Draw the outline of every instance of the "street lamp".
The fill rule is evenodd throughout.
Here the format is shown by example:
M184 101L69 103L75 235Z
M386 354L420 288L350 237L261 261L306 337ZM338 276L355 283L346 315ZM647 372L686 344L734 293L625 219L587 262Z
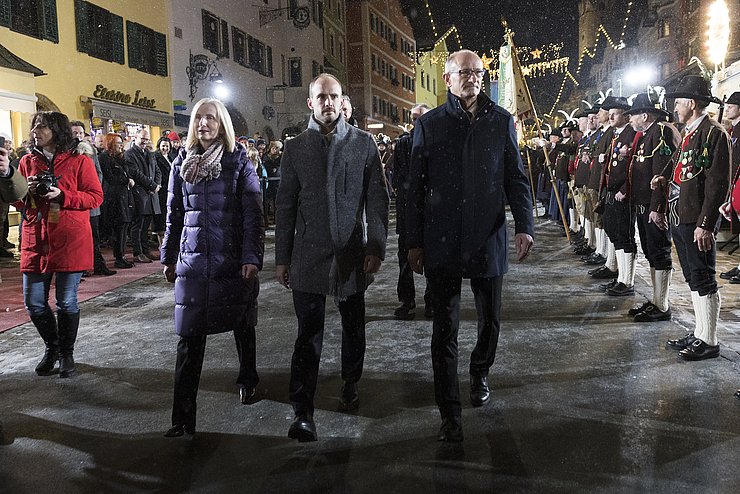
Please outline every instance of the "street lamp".
M645 65L646 66L634 66L627 70L624 76L625 81L625 86L631 87L640 86L646 86L654 81L656 75L656 71L653 67Z
M717 0L711 4L708 11L706 41L710 61L715 65L715 72L720 65L724 71L724 63L728 48L730 31L730 18L727 6L725 0Z
M628 92L630 88L645 87L653 82L654 82L657 74L653 66L643 65L645 66L634 66L629 68L623 73L621 78L617 79L619 96L623 96L623 86Z
M190 100L193 101L197 92L199 82L207 79L211 81L219 84L223 83L223 77L216 65L216 61L211 59L207 56L202 54L194 55L190 51L189 65L186 69L186 73L188 77L190 89Z

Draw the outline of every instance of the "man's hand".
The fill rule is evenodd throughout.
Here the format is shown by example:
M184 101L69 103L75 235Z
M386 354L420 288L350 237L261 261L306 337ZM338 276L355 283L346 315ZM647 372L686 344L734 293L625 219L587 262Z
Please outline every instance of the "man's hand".
M8 156L8 152L5 148L0 148L0 177L5 177L8 173L10 168L10 164Z
M252 279L257 277L259 269L256 265L250 264L245 264L241 266L241 275L244 280Z
M664 188L666 185L666 178L660 175L656 175L651 179L650 186L652 190L656 190L659 188Z
M694 241L697 245L700 252L706 252L710 251L712 247L715 240L713 232L697 227L694 232Z
M289 266L280 264L276 266L276 277L278 282L286 288L290 288L290 283Z
M165 277L166 280L171 283L174 283L176 278L175 268L175 264L164 265L163 273Z
M517 258L519 262L523 261L529 254L534 244L533 237L526 233L517 233L515 236L515 243Z
M423 274L423 266L424 256L422 248L414 248L409 250L407 260L412 270L418 274Z
M617 200L619 202L623 202L626 197L626 194L625 194L620 191L618 191L615 195L615 200Z
M363 269L366 274L372 274L377 273L380 267L382 262L380 258L376 256L372 255L365 255Z
M727 221L731 221L732 219L732 207L730 202L728 201L723 204L719 207L719 211L722 215Z
M666 214L662 213L651 211L649 215L649 223L651 222L655 224L660 230L667 230L668 226L666 220Z

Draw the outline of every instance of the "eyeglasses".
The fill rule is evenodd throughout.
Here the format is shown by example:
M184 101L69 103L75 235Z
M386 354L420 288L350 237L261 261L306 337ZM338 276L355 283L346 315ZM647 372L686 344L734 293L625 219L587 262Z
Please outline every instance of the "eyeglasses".
M475 75L476 79L481 79L487 70L480 68L482 69L464 69L451 72L454 74L456 74L462 78L466 79L470 78L471 75Z

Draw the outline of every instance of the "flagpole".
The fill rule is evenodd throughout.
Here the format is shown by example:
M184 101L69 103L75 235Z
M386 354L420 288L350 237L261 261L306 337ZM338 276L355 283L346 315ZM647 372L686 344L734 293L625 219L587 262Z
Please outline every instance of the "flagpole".
M524 75L521 70L521 68L513 41L511 31L506 20L502 18L502 24L504 28L504 38L511 48L512 59L515 64L515 69L518 69L521 75L524 89L531 104L538 133L542 136L542 131L532 96ZM567 240L571 241L569 230L569 226L566 224L562 202L558 193L554 172L551 168L551 163L549 158L549 154L545 147L544 154L547 168L550 175L550 179L554 192Z

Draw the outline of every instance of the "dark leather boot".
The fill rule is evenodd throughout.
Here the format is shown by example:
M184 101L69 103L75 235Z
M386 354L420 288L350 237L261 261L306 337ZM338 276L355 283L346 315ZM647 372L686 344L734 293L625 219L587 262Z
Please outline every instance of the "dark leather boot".
M56 320L53 313L50 311L45 313L37 315L31 315L31 319L37 329L45 344L45 353L41 360L35 368L35 372L41 376L47 376L53 374L55 365L59 357L59 339L57 329Z
M59 343L60 362L59 371L60 378L67 378L72 376L76 372L75 363L73 358L74 346L78 331L80 312L74 313L58 312L57 317L58 321Z

